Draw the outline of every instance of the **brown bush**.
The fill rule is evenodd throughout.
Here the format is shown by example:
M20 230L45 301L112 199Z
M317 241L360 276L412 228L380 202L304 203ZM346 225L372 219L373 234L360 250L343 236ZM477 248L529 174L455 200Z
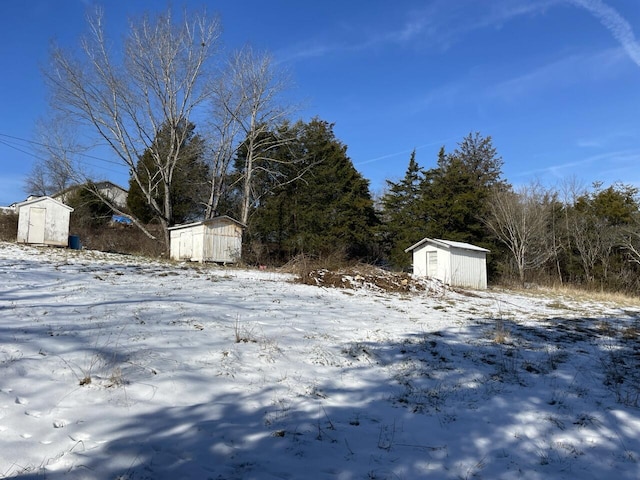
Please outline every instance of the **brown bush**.
M16 241L17 237L18 223L18 215L14 213L4 214L0 213L0 241Z
M108 225L100 227L81 226L72 223L70 234L79 236L82 247L88 249L114 253L130 254L139 255L156 258L165 256L167 250L165 247L163 234L160 227L152 225L148 227L152 234L156 236L156 240L150 238L137 228L133 226L113 225Z
M283 271L302 277L308 276L309 272L317 270L332 270L349 269L359 264L359 262L346 260L346 255L340 251L329 255L321 256L302 254L297 255L286 263L282 268Z

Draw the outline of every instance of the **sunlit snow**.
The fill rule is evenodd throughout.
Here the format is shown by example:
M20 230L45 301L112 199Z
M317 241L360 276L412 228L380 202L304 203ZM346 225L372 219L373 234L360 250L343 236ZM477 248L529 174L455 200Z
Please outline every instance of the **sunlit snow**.
M581 303L557 296L511 294L503 291L386 293L373 289L334 289L295 284L291 275L278 272L168 263L97 252L31 248L0 242L0 478L45 479L473 479L637 479L640 475L640 310L603 303Z

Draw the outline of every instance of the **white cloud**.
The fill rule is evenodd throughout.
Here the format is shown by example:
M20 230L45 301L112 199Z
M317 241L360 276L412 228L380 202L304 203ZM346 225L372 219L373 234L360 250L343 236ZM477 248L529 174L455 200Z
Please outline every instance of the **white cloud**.
M576 54L567 56L541 66L527 73L502 81L490 89L487 95L509 101L515 100L551 87L556 88L565 88L587 81L596 82L614 75L616 71L614 67L624 58L624 53L618 47L589 54Z
M445 51L452 45L460 41L472 31L490 27L498 27L516 17L541 13L562 0L540 0L533 3L528 0L493 0L487 9L484 4L480 7L475 1L463 0L452 2L448 0L435 0L423 8L405 12L405 21L383 29L362 28L351 40L357 37L357 41L331 39L327 41L318 40L311 42L306 42L278 52L279 61L291 61L322 57L339 52L360 52L373 48L389 45L409 46L412 48ZM350 30L354 33L355 23Z
M605 3L601 0L567 0L572 4L579 6L587 10L594 16L610 31L613 36L622 46L629 57L636 65L640 66L640 46L628 21L613 8Z
M308 44L300 44L290 48L279 51L276 56L278 62L288 62L313 58L321 57L330 53L340 48L336 45L315 43L311 44L307 43Z
M546 177L551 176L555 178L566 178L577 172L584 172L587 167L592 167L596 164L599 168L595 169L589 168L589 172L594 176L593 180L616 181L624 177L623 173L631 177L636 175L637 168L637 164L640 158L640 150L635 149L625 150L613 151L581 158L569 162L553 164L540 168L520 172L515 175L521 177L537 176ZM616 175L621 178L612 178Z
M631 141L635 141L636 137L635 133L630 131L615 131L609 133L597 136L593 136L586 138L579 138L576 142L576 146L580 148L590 149L593 148L607 148L611 146L627 143L627 144Z

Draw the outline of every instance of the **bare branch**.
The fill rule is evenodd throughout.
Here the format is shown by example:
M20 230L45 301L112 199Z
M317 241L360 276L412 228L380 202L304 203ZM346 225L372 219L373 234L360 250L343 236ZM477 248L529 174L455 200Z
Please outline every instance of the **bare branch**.
M268 144L275 140L269 133L275 131L277 126L285 121L291 112L281 101L280 96L289 84L284 77L277 75L270 56L266 54L255 54L249 47L232 56L218 83L212 86L214 93L214 110L228 125L228 133L234 136L242 134L243 147L246 151L242 176L242 202L240 219L243 223L247 222L253 199L253 189L254 175L261 162L269 157L264 154L282 142L286 143L286 139L276 139L274 144ZM223 172L228 166L231 159L227 157L228 163L221 162Z
M89 33L82 39L79 59L57 47L53 49L51 56L51 69L45 72L52 94L54 108L71 116L89 127L103 142L107 144L141 189L165 230L165 237L168 241L168 228L172 213L169 191L185 134L184 126L197 108L206 100L208 94L204 82L208 64L215 54L220 28L217 19L208 17L203 13L190 16L185 12L182 19L174 19L171 11L153 18L146 16L131 23L121 54L112 52L105 31L102 12L98 10L89 19ZM145 150L150 152L158 174L151 183L141 180L150 176L138 173L138 160ZM160 152L154 141L161 128L169 128L170 143ZM157 203L151 190L158 187L165 192L163 205Z
M551 212L550 202L548 196L539 186L534 184L520 189L516 192L502 188L495 189L489 202L489 212L484 222L496 237L500 241L509 249L517 266L520 282L524 284L526 272L541 266L555 254L553 244L550 238L548 229Z

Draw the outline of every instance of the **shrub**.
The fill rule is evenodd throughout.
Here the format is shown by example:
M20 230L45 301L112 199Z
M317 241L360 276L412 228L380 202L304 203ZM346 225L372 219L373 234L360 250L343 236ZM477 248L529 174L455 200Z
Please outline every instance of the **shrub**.
M150 238L137 228L132 226L114 225L108 225L97 227L73 224L72 221L71 234L79 236L83 247L88 249L114 253L130 254L141 255L149 257L160 257L165 255L166 250L164 242L164 238L160 227L152 225L146 227L156 236L156 240Z
M4 214L0 213L0 241L16 241L17 236L18 224L18 214L12 213Z

